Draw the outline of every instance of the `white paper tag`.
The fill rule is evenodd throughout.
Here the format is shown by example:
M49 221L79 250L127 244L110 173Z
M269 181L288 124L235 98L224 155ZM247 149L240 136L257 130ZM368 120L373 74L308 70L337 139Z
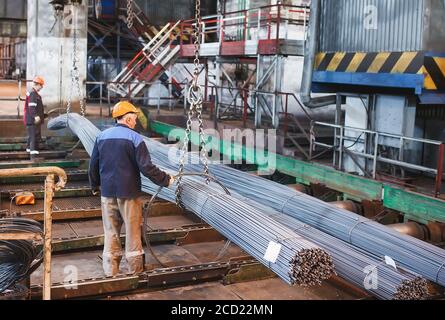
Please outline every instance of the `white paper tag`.
M387 256L385 256L385 261L387 265L394 267L394 269L396 269L397 271L397 267L395 262L391 257Z
M280 252L281 250L282 245L278 243L271 241L269 244L265 254L264 257L265 260L270 262L272 263L276 263L277 260Z

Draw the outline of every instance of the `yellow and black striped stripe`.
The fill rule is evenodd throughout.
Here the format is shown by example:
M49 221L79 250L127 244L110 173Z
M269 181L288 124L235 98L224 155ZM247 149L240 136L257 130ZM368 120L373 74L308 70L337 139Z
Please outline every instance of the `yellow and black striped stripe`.
M425 79L424 88L430 90L445 90L445 57L437 57L429 56L423 52L391 52L369 53L353 52L355 53L338 52L333 53L319 53L316 58L315 71L345 72L350 73L377 73L400 74L425 74Z
M426 56L424 61L424 65L420 72L425 74L425 88L431 90L445 90L445 57L438 57Z

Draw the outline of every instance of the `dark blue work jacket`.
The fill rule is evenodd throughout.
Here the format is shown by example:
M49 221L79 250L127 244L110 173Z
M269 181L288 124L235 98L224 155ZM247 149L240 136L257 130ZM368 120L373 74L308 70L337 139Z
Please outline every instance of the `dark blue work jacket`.
M140 172L148 178L154 183L160 186L168 186L170 176L152 164L151 158L148 149L141 136L135 131L124 125L119 124L114 127L103 131L97 138L91 158L89 169L89 178L92 189L95 190L101 187L101 195L105 197L131 199L137 197L141 194L141 181Z

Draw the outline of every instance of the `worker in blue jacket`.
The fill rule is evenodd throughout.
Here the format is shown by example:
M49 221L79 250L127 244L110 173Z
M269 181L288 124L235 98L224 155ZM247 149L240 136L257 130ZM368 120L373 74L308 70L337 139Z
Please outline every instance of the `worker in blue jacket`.
M144 268L143 250L141 237L142 217L142 204L140 200L141 192L141 181L140 172L157 185L167 187L173 184L174 178L162 171L152 163L148 149L141 136L134 130L138 115L138 109L126 100L116 104L113 109L112 116L117 122L116 126L102 132L97 138L91 158L89 169L89 179L94 194L101 192L101 202L104 233L103 268L106 276L115 276L119 271L119 267L122 256L122 251L120 239L120 231L124 222L126 238L125 246L125 255L128 265L129 273L133 274L142 272Z

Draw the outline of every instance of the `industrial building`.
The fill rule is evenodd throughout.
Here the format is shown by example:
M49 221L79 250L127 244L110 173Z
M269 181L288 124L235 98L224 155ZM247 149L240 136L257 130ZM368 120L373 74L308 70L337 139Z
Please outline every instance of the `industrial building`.
M75 299L155 300L443 300L445 294L445 1L439 0L0 0L0 300L52 300Z

